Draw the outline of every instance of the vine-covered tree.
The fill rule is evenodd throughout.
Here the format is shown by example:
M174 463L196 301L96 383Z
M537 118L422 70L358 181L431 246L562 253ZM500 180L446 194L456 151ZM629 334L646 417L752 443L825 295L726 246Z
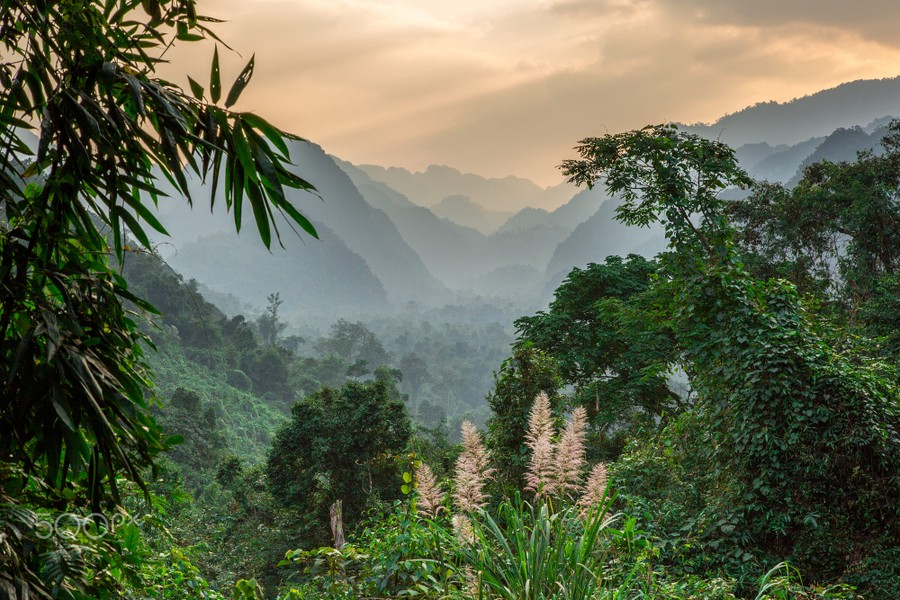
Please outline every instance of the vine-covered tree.
M696 493L703 510L691 520L711 548L733 548L713 555L731 568L754 558L773 561L789 558L816 579L833 580L851 571L850 557L890 556L900 538L900 479L900 392L884 366L860 356L850 357L829 345L828 324L816 321L793 285L783 280L758 281L745 272L719 192L727 186L746 186L749 182L728 146L679 131L675 126L655 126L632 132L584 140L578 148L582 158L564 163L565 173L576 183L592 185L602 177L610 191L624 197L618 216L627 224L663 223L671 250L661 262L675 285L673 323L678 348L690 366L698 399L691 415L668 428L664 453L645 455L645 470L669 471L673 454L692 455L693 479L705 482ZM628 460L620 473L635 496L659 497L659 490L640 489L640 468ZM661 505L635 502L631 508L662 512ZM680 427L698 427L700 431L689 436Z
M900 259L900 122L894 121L878 152L861 152L854 162L833 163L826 161L809 165L795 187L787 188L778 184L756 184L748 200L732 202L728 208L739 228L737 237L748 269L757 277L782 276L794 282L801 291L815 293L834 318L850 324L864 334L887 337L889 354L895 357L900 350L896 326L900 316L898 300Z

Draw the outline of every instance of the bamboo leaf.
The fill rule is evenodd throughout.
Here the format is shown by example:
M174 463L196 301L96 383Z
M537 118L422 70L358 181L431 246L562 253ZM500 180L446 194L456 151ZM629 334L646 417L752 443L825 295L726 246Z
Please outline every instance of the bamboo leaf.
M255 62L255 55L253 55L246 66L238 76L231 88L225 102L225 107L230 107L235 103L236 103L242 92L249 82L252 76Z
M284 134L264 119L252 113L241 113L240 116L243 121L264 134L267 139L280 151L285 159L289 159L289 150L284 140Z
M202 100L204 93L204 88L197 82L192 78L188 76L187 78L192 92L196 100Z
M271 242L270 213L267 204L260 190L261 186L257 183L251 181L246 187L247 195L250 200L257 226L261 239L267 248L270 248Z
M210 83L210 93L212 102L216 104L219 100L221 95L221 87L220 72L218 52L217 45L214 50L214 54L211 68Z

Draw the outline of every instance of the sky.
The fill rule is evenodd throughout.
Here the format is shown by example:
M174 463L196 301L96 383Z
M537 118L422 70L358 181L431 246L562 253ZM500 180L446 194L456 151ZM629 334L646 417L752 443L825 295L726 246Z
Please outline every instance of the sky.
M416 172L436 163L490 177L521 176L546 187L563 181L555 165L575 155L572 148L583 137L613 133L664 121L707 122L761 101L787 101L852 80L900 76L900 2L893 0L515 0L218 0L198 3L201 13L227 20L214 29L235 52L220 49L224 83L234 78L252 53L257 57L253 79L235 109L257 112L281 128L320 144L327 151L353 163L403 167ZM170 53L172 79L185 72L206 82L213 49L210 44L189 44Z

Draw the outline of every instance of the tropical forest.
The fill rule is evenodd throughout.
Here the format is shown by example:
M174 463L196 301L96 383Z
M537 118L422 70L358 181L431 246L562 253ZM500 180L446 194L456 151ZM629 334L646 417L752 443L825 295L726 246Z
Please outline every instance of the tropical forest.
M237 3L188 0L0 0L0 600L311 600L420 598L424 600L895 600L900 598L900 119L900 78L860 79L785 102L759 102L710 124L664 121L672 111L618 130L588 119L549 163L562 183L539 185L523 177L488 177L434 164L421 171L339 158L325 141L306 140L266 112L270 73L221 16ZM413 28L428 3L401 14L399 2L299 2L339 16L379 7ZM531 11L567 11L566 23L592 3L525 3ZM667 2L599 2L606 17ZM291 2L258 1L249 12L290 11ZM292 37L314 36L325 20L294 29ZM291 111L320 106L299 92ZM494 118L514 120L520 109L507 104ZM466 96L448 84L444 99ZM510 140L497 155L525 146ZM346 127L369 115L347 114ZM271 68L290 69L286 55Z

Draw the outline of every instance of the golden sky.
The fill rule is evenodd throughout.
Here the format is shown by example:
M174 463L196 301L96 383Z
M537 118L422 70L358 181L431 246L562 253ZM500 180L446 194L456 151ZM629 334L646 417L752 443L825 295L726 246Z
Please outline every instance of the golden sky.
M349 161L421 170L432 163L489 176L519 175L546 186L562 181L555 167L581 138L665 121L706 122L764 100L784 101L855 79L890 77L900 74L900 3L896 0L524 0L206 0L198 3L201 13L228 20L215 29L241 56L220 49L225 90L252 53L256 53L256 73L236 109L257 111L277 125L322 145L326 151ZM206 82L212 46L191 44L168 55L179 70Z

